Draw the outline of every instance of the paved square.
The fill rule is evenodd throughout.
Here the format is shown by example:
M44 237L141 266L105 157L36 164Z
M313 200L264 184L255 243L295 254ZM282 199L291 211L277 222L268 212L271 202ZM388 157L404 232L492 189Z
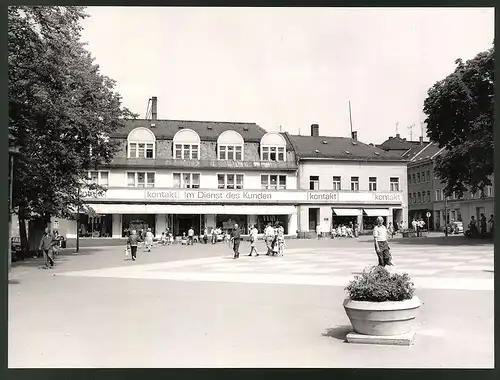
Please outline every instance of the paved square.
M231 260L227 246L158 247L149 252L139 252L138 261L124 261L123 247L84 249L79 255L63 254L54 270L37 270L38 263L17 264L13 269L13 281L9 287L9 368L43 367L303 367L492 368L494 364L493 317L493 245L462 245L460 240L454 245L392 243L392 250L397 270L406 270L415 282L418 296L423 302L416 321L417 343L411 347L369 346L343 343L351 328L342 306L347 282L366 267L377 263L370 240L348 241L290 241L285 257L245 257L248 243L242 244L240 260Z

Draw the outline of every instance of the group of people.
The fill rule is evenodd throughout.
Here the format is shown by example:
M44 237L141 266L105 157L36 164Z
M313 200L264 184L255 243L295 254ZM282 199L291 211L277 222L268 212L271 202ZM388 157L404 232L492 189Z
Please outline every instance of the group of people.
M492 213L488 221L484 213L480 213L480 219L478 220L475 219L475 216L472 216L468 228L470 229L466 233L466 235L476 237L480 236L493 235L494 231L494 216Z
M349 238L358 237L359 232L357 223L350 222L348 225L341 224L339 225L334 225L331 230L331 238Z

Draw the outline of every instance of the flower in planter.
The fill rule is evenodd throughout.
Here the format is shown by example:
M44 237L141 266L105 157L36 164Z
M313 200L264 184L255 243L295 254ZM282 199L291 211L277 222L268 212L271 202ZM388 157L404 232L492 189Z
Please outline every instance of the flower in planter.
M390 273L383 267L377 266L368 271L364 271L361 276L357 276L349 283L345 289L350 299L354 301L382 302L387 301L402 301L412 299L415 290L413 282L407 273Z

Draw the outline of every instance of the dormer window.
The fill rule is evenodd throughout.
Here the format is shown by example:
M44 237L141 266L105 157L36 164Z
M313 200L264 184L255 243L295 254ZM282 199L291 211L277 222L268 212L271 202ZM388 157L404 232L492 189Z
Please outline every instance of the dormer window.
M219 160L227 160L242 161L244 157L244 141L242 136L236 131L229 130L224 132L218 137L217 144L217 151Z
M180 129L175 135L173 139L173 155L174 159L181 159L200 160L200 145L201 141L199 135L194 131L190 129Z
M155 136L153 132L146 128L142 128L137 128L130 132L128 136L128 141L127 158L138 158L155 159Z
M271 161L286 162L286 142L282 135L278 133L268 133L262 137L261 142L261 161Z

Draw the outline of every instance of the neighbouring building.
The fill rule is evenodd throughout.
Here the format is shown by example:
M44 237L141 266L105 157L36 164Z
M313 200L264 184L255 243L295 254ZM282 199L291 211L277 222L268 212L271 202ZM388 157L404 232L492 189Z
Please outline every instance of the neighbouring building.
M382 143L376 146L381 149L391 153L396 154L401 156L412 148L421 146L428 143L423 141L423 137L421 136L418 141L407 140L406 138L401 138L400 134L396 134L396 136L391 136L386 140Z
M358 141L356 131L350 138L340 137L320 136L318 124L312 124L309 136L287 135L292 144L299 162L299 170L297 176L299 190L309 190L311 200L316 201L298 205L298 229L302 235L315 230L318 223L324 232L329 231L333 225L347 224L351 222L358 224L362 230L372 229L378 216L383 216L387 222L399 223L401 221L407 222L407 204L406 161L400 157L373 146Z

